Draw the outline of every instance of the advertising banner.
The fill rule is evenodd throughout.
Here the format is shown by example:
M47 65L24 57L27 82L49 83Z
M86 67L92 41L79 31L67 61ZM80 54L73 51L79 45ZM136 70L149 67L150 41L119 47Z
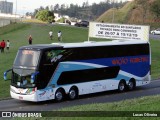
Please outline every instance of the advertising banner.
M119 24L102 23L92 22L90 22L89 25L89 37L100 38L112 39L125 40L144 40L149 41L149 31L150 27L149 26L135 25Z

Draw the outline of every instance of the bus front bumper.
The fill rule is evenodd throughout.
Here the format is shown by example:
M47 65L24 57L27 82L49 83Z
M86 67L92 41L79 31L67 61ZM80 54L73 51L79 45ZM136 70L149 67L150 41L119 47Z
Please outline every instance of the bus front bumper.
M10 92L11 97L15 99L27 101L38 102L36 93L28 95L26 95L15 93L11 91Z

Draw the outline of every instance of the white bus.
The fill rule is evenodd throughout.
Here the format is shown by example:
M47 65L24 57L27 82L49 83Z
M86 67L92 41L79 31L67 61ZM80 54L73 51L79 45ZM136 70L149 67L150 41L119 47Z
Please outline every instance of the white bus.
M39 101L44 101L54 99L57 101L61 101L66 98L75 99L80 95L88 94L117 89L121 92L125 90L133 90L137 86L141 86L150 83L151 75L150 77L151 72L150 71L151 63L150 44L146 41L128 41L122 40L124 41L112 40L114 41L102 42L93 42L71 43L67 43L40 45L36 45L24 46L19 49L12 68L12 77L11 81L10 90L11 97L17 99L21 100L38 102ZM5 79L8 71L3 75Z

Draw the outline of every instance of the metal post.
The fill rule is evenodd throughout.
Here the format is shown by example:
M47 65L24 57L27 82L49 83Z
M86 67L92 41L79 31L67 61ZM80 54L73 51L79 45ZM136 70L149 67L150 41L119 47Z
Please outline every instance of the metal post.
M15 21L16 23L16 19L17 9L17 0L16 1L16 5L15 16Z
M6 15L8 13L7 8L7 0L5 0L5 7Z
M17 0L16 1L16 10L15 14L17 14Z
M113 6L112 10L113 8L112 19L112 24L114 22L114 18L115 14L114 11L115 13L114 8L114 0L112 0L113 2Z

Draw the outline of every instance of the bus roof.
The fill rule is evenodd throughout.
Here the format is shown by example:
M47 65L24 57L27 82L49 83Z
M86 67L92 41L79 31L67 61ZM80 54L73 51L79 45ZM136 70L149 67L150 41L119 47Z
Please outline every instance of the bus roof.
M87 41L79 43L60 43L60 45L61 45L65 48L80 47L85 47L100 46L106 46L119 45L123 45L127 44L125 45L130 44L140 44L149 43L147 41L143 41L133 40L135 41L127 40L114 40L110 41L104 41L100 42L92 41ZM55 43L51 43L54 45L55 45Z
M44 44L40 44L25 46L21 47L20 49L37 50L47 49L52 48L69 48L82 47L86 47L101 46L106 46L117 45L121 45L136 44L140 44L149 43L146 41L142 41L136 40L130 41L132 40L113 40L111 41L98 42L94 41L88 41L76 43L60 43Z
M34 44L36 45L33 45L23 46L18 49L34 50L39 50L51 48L62 48L64 47L60 45L46 44Z

